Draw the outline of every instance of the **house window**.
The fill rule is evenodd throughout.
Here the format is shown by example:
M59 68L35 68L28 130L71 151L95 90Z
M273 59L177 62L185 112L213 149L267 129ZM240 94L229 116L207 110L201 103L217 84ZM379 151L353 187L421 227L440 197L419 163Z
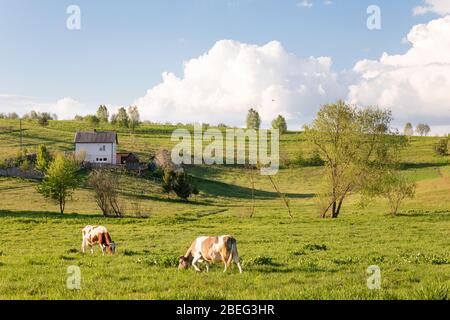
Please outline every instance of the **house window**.
M106 151L106 147L107 146L104 145L100 146L99 152L100 151Z
M106 162L107 160L107 158L103 158L103 161Z

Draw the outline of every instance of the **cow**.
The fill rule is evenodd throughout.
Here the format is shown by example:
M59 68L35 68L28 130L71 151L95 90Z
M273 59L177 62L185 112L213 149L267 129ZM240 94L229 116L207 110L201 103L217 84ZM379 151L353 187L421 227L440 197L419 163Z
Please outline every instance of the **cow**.
M82 252L84 253L87 246L91 247L91 255L94 251L92 246L96 243L98 243L102 251L102 254L105 255L105 249L107 249L110 254L115 254L115 243L112 241L108 231L105 227L101 226L87 226L82 229Z
M197 272L201 272L201 270L197 264L201 262L206 262L206 271L209 272L209 266L211 263L220 262L224 263L224 271L225 273L233 260L237 266L241 274L243 271L239 260L235 237L227 235L223 236L213 237L202 236L195 239L184 256L180 256L178 269L188 269L191 264Z

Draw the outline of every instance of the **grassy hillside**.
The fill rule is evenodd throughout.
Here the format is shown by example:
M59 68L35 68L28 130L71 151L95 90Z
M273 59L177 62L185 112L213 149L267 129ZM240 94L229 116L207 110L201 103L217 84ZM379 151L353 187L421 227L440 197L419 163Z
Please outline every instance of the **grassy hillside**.
M352 195L346 203L341 217L335 221L319 219L315 197L323 175L322 168L284 167L275 178L283 192L289 197L295 219L289 219L285 208L266 177L256 175L256 216L250 219L251 193L248 173L238 167L220 166L198 166L187 169L195 178L202 194L186 204L161 193L159 182L149 179L141 179L125 174L121 176L122 194L127 203L127 219L104 219L93 201L92 191L84 187L76 191L64 217L57 214L58 206L42 198L35 190L36 181L0 177L0 298L52 299L57 298L80 299L101 297L106 298L144 299L167 298L209 299L216 298L331 299L446 298L450 298L450 255L448 238L450 227L450 158L434 156L432 147L438 138L414 138L402 157L406 173L417 182L417 197L404 203L400 216L393 218L387 215L388 209L385 200L375 200L365 209L358 208L358 195ZM178 272L174 266L174 259L184 253L195 236L204 235L233 234L237 238L239 252L244 261L245 274L223 274L219 265L208 274L195 274L193 270ZM32 122L23 122L23 144L32 152L38 144L44 143L53 151L73 150L73 138L76 130L92 130L84 122L66 121L51 121L49 127L43 128ZM134 134L124 130L119 131L120 151L136 151L144 160L154 150L171 147L170 134L175 127L151 125L143 125ZM90 224L107 225L118 245L118 254L113 257L100 257L97 248L95 256L79 254L81 227ZM0 120L0 159L18 154L20 143L18 121ZM297 131L282 136L281 155L285 162L295 159L301 151L307 154L312 150ZM66 289L66 268L70 265L80 265L82 272L82 291L76 292ZM376 264L382 269L382 289L373 291L366 287L366 267ZM147 218L134 218L137 206Z

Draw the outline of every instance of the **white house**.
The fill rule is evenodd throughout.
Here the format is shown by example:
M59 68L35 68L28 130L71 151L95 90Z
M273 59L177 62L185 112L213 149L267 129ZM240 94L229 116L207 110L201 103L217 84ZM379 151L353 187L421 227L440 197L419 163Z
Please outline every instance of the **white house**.
M76 152L80 151L84 151L86 155L85 160L87 162L97 164L117 164L117 148L118 140L117 133L112 131L98 131L94 130L93 132L77 132L75 136L75 148Z

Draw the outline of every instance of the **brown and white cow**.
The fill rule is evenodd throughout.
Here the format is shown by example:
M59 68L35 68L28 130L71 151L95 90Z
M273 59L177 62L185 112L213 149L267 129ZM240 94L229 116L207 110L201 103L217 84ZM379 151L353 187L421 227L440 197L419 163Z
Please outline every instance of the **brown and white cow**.
M94 253L93 246L94 244L98 243L102 251L103 256L105 253L106 248L110 254L115 254L115 243L112 241L108 231L105 227L101 226L87 226L82 229L82 252L84 253L87 246L89 246L93 255L93 251Z
M242 268L240 263L235 239L231 236L227 235L224 236L214 237L205 237L207 236L198 237L192 244L184 256L179 256L179 269L188 269L191 264L197 272L201 272L201 270L198 266L198 263L205 262L207 272L209 272L209 266L211 263L220 262L224 263L225 267L224 272L226 272L233 260L237 266L241 274L242 272Z

